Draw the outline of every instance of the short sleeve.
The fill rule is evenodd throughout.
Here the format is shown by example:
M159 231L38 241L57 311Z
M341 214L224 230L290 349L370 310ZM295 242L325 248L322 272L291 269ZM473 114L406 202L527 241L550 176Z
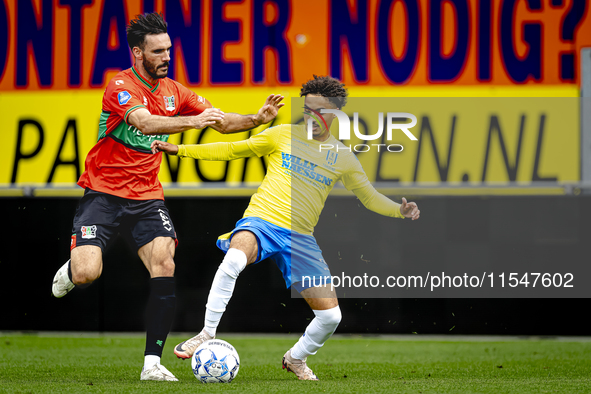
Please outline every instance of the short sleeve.
M179 94L180 99L180 104L179 115L184 116L192 116L201 114L204 110L213 107L211 103L204 97L197 94L179 83L175 81Z
M143 94L135 85L124 80L115 78L116 79L111 80L106 89L103 100L103 109L109 112L114 112L122 118L127 123L129 115L135 110L141 108L146 108L143 101Z

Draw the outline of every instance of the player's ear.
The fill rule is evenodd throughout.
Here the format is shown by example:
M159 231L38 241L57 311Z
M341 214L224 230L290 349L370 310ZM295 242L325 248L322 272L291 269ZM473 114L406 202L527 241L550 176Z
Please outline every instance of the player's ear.
M136 60L143 60L143 53L141 49L139 47L135 46L134 48L133 46L132 52Z

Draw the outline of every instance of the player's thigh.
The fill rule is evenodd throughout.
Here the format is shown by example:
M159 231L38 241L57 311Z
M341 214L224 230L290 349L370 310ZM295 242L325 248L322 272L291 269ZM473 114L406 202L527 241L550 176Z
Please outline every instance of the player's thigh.
M332 278L330 270L314 237L310 235L299 234L294 232L291 238L291 243L286 257L290 257L291 269L291 280L295 289L300 292L302 296L313 310L321 310L330 309L338 306L338 300L335 289L332 284Z
M230 244L230 248L238 249L245 253L247 260L247 265L254 263L256 261L258 253L258 244L256 236L250 231L246 230L242 230L234 233L231 240Z
M120 218L121 207L116 198L112 196L87 189L78 204L73 221L71 241L71 266L74 283L93 281L101 275L103 266L102 257L103 251L114 237L116 236Z
M168 276L174 276L174 258L176 242L176 232L167 208L162 200L148 200L144 201L139 201L129 202L126 208L124 224L128 231L123 233L130 243L135 244L140 258L150 273L151 277Z
M152 278L157 277L169 277L174 276L175 267L174 263L175 247L175 240L170 237L157 237L152 240L138 249L138 255L148 270Z
M330 284L326 284L328 285L323 286L307 288L300 293L302 296L313 310L324 310L331 309L338 306L338 299L335 290Z
M123 224L125 229L122 229L122 234L129 240L134 243L138 250L158 237L167 237L176 242L176 233L175 228L167 208L162 200L146 200L144 201L130 201L124 212L125 217Z
M121 219L122 208L118 198L104 193L97 192L87 189L84 195L79 201L73 220L71 242L70 249L73 250L78 247L90 245L99 247L103 251L117 234L117 229L120 223Z
M78 246L71 250L71 264L72 278L74 283L83 283L94 280L100 277L103 268L102 251L99 246L91 245L81 245L83 246Z

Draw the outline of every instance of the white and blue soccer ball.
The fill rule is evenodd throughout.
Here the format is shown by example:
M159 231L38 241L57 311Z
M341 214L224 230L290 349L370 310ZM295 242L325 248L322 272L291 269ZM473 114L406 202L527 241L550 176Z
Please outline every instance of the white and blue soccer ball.
M225 341L217 339L213 339L205 342L197 348L191 360L191 364L193 372L196 378L204 383L229 383L235 378L238 372L240 364L239 355L233 346Z

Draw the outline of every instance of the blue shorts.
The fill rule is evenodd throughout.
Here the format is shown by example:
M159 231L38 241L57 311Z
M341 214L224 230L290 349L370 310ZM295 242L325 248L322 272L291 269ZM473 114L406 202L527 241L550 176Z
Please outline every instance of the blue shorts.
M293 287L299 292L311 287L316 287L331 282L331 274L314 237L310 235L304 235L278 226L256 217L245 217L238 221L235 228L228 238L220 237L217 242L217 247L226 253L229 248L232 235L239 231L246 230L251 232L256 236L258 245L258 255L255 264L268 258L274 261L282 273L287 288Z

